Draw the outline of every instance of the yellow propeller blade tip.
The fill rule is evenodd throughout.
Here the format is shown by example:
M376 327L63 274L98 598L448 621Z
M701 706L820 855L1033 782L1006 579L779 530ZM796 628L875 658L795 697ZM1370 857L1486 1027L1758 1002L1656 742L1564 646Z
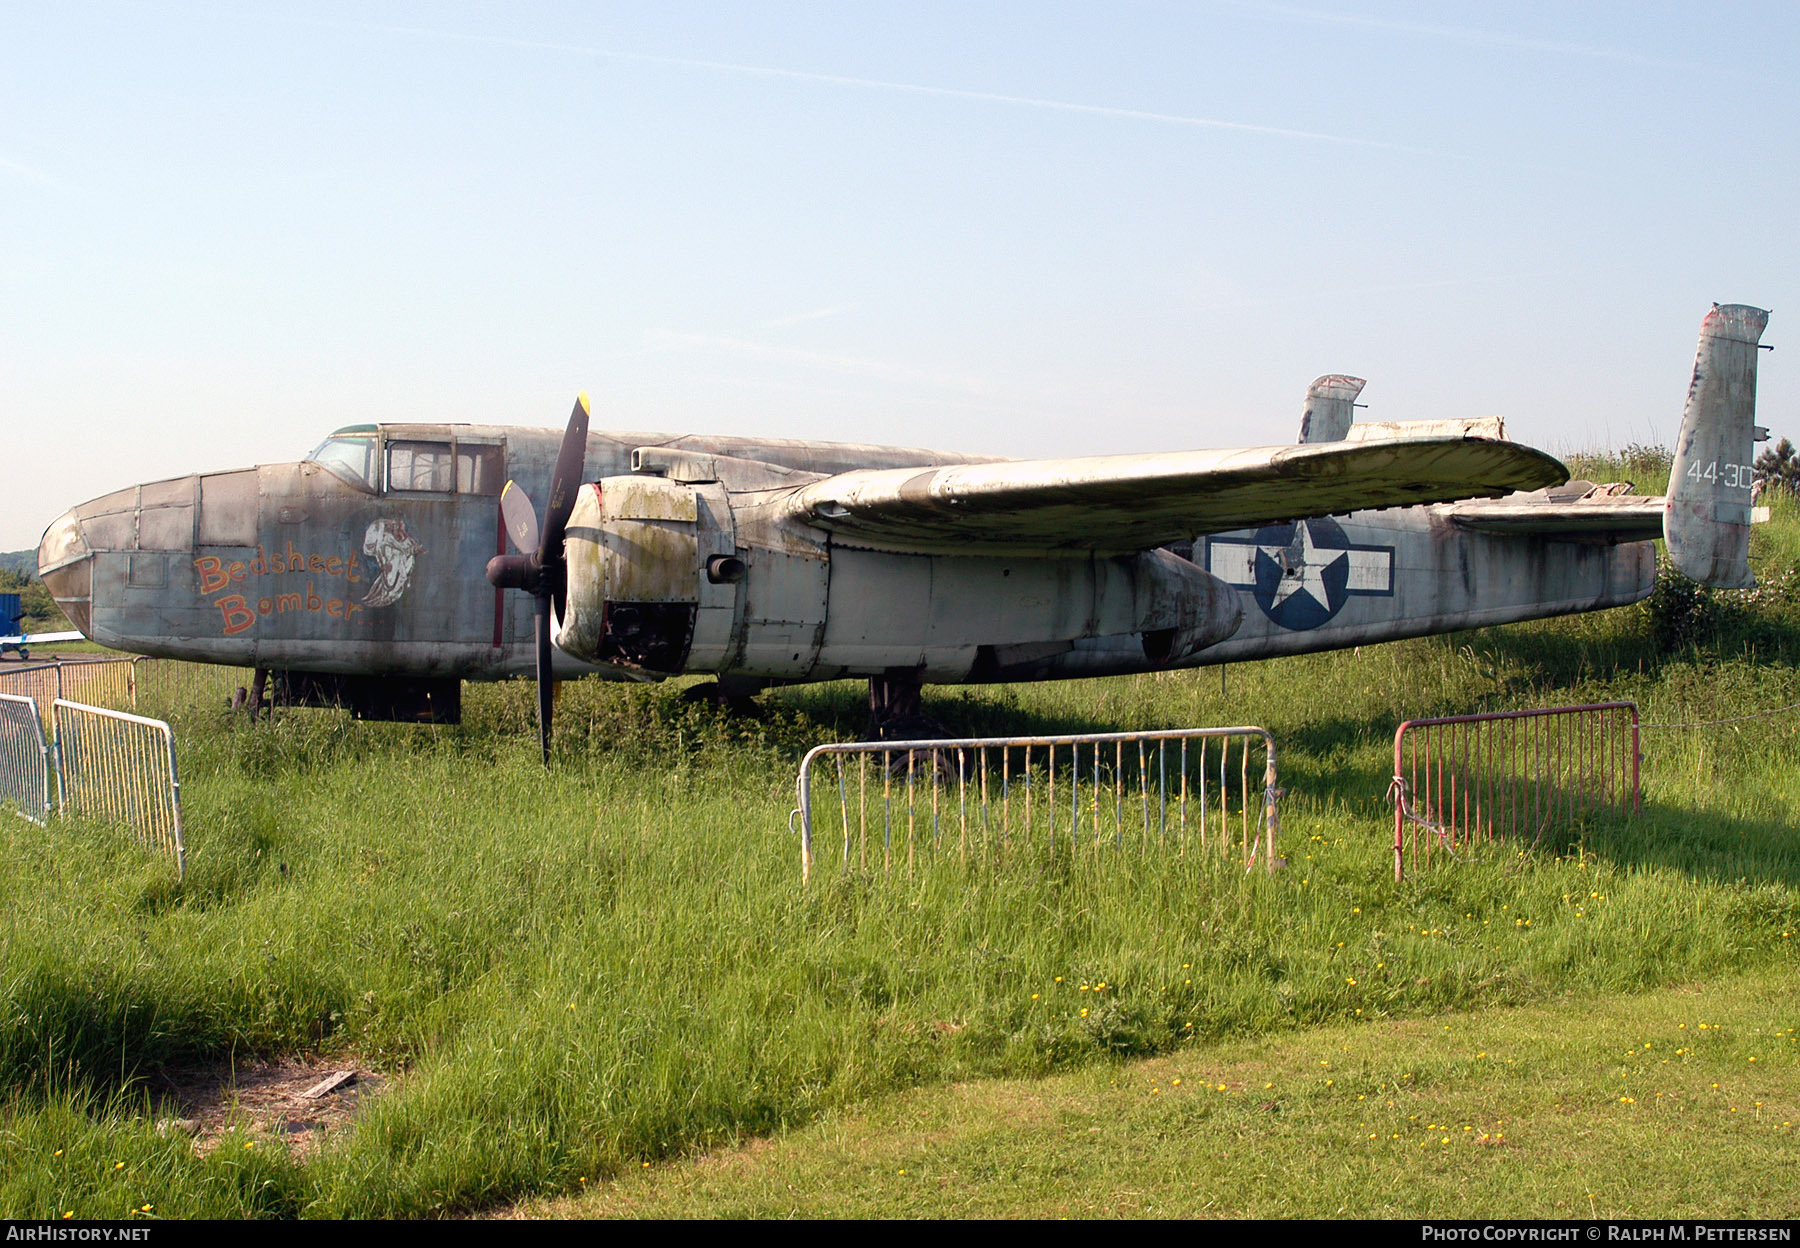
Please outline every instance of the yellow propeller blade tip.
M591 409L589 397L587 392L583 391L578 394L578 404L582 408L583 412L591 416Z

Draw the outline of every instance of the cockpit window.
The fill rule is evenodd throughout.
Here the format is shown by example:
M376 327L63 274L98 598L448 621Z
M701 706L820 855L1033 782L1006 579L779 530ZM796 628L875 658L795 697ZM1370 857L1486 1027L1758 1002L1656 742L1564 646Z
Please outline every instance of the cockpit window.
M451 492L455 479L452 449L448 443L413 441L395 441L387 445L387 478L389 491Z
M341 430L329 437L306 458L317 463L356 488L375 493L379 484L374 453L376 439L373 434Z
M491 444L458 444L454 446L442 442L394 441L387 445L387 487L389 491L410 491L486 495L497 495L503 483L504 457L502 447Z
M462 494L499 495L503 483L504 469L504 455L500 445L470 444L459 444L457 448L457 492Z
M379 428L372 425L339 428L306 458L359 489L372 492L454 493L464 495L497 495L504 483L505 459L503 444L404 440L382 441Z

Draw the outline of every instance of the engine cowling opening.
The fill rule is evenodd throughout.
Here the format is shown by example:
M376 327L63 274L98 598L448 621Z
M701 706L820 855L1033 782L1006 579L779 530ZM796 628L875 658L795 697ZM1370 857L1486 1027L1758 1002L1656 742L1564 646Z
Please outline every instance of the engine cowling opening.
M701 586L720 539L711 508L702 507L699 496L704 487L643 475L605 479L581 488L565 535L566 599L555 644L584 661L667 675L685 671L701 601Z

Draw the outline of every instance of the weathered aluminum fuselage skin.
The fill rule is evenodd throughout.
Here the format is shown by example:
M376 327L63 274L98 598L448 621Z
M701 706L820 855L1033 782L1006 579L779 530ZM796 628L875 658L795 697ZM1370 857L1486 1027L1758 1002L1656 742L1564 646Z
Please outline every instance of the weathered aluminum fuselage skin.
M578 494L565 539L569 592L556 642L562 650L650 675L705 671L745 682L810 681L901 673L932 683L1028 679L1048 661L1067 674L1115 674L1167 666L1232 633L1242 613L1235 593L1190 562L1162 549L1115 556L1071 552L1057 555L901 554L842 545L827 532L792 520L782 490L763 492L710 464L694 475L723 476L727 480L688 480L651 476L616 477L585 485ZM723 557L737 560L741 571L727 579L708 576L707 567Z
M483 579L486 562L505 548L495 488L484 493L357 487L316 462L302 461L183 477L124 489L76 507L50 527L40 548L40 573L73 621L92 641L136 653L222 664L362 675L499 679L533 672L532 605L527 597L495 590ZM630 473L633 449L649 446L746 457L808 473L977 461L983 457L866 445L621 432L590 435L585 472L590 477ZM561 439L561 431L478 425L382 425L377 452L394 442L497 449L505 465L496 480L514 479L532 496L544 498ZM558 653L557 674L571 677L599 669ZM640 678L619 668L607 674Z
M1196 541L1192 557L1242 594L1244 618L1235 634L1193 657L1194 664L1213 664L1311 652L1627 605L1650 595L1658 570L1654 541L1611 543L1471 532L1458 527L1441 506L1374 511L1217 535Z
M568 538L571 581L598 587L596 599L565 603L558 642L595 663L556 653L556 673L646 680L683 672L713 673L744 685L906 673L933 684L1113 675L1292 654L1619 605L1647 596L1656 574L1653 543L1611 545L1463 531L1439 507L1398 508L1201 538L1190 551L1024 555L900 554L852 547L786 516L780 501L814 473L978 462L983 458L904 448L595 432ZM123 650L206 662L369 676L498 679L532 672L532 602L487 585L484 564L506 547L495 493L357 487L316 462L302 461L139 485L77 507L51 527L41 552L46 582L88 637ZM377 444L434 444L500 455L501 473L543 498L561 438L556 431L487 426L382 425ZM711 556L740 560L735 580L705 574Z

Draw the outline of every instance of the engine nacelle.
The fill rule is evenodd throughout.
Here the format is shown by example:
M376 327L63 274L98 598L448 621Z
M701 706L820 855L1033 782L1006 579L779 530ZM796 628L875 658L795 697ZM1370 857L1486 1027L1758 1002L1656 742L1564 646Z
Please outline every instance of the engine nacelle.
M561 649L585 661L660 674L675 674L687 670L716 670L712 665L690 668L690 658L719 662L731 638L736 597L732 576L737 573L734 527L725 489L717 484L690 484L648 474L607 478L580 488L565 537L566 594L555 642Z
M652 674L707 672L753 681L877 676L904 669L933 684L1116 674L1175 666L1233 633L1241 620L1240 597L1224 582L1174 554L1028 556L897 554L830 545L825 535L785 518L758 494L739 495L740 515L723 485L639 475L609 478L581 488L565 537L568 586L555 644L581 660Z

